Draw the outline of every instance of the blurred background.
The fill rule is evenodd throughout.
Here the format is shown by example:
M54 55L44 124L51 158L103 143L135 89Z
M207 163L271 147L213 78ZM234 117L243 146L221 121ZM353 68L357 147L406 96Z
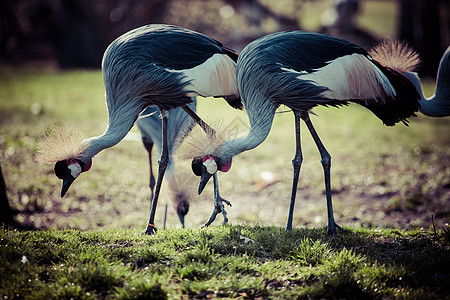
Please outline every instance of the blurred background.
M89 137L101 134L106 126L107 117L100 66L103 52L112 40L131 29L148 23L165 23L177 25L204 33L239 51L254 39L275 31L298 29L320 32L344 38L368 49L383 39L395 38L406 41L419 53L422 60L419 71L427 97L434 93L434 82L440 57L450 43L450 3L446 0L167 0L1 0L0 5L0 161L4 182L0 182L0 221L19 227L34 228L68 228L89 229L118 227L145 228L149 210L148 166L147 155L135 127L128 138L114 147L103 151L94 158L92 170L80 176L63 199L59 197L61 181L53 174L53 166L36 166L33 160L37 139L55 123L71 124L84 130ZM431 118L420 115L411 119L410 127L400 125L390 128L382 125L377 118L359 106L350 106L341 109L317 108L313 122L333 158L332 183L336 221L343 226L413 228L443 226L450 221L450 118ZM228 209L230 223L285 226L292 178L291 160L295 152L294 125L292 113L281 113L276 116L270 136L261 146L235 157L231 171L220 175L221 194L234 205ZM305 133L302 146L305 158L299 183L294 221L294 226L326 226L326 208L320 159L312 139ZM186 218L187 227L198 227L206 221L212 210L212 188L210 184L200 198L196 193L199 179L193 176L188 162L179 165L177 177L190 193L191 209ZM231 110L220 100L200 100L197 111L205 120L222 119L244 135L249 128L246 112ZM165 204L169 203L167 226L181 227L165 189L162 193L157 212L157 226L162 227ZM219 215L216 225L223 221Z
M267 33L284 30L299 29L316 31L338 36L356 43L368 49L382 39L393 38L408 41L421 55L424 62L420 70L422 74L434 76L441 54L450 43L450 23L449 2L444 0L246 0L99 0L95 1L83 0L2 0L0 6L0 54L3 62L18 64L33 62L47 63L60 68L99 68L103 52L112 40L131 29L150 23L165 23L177 25L205 33L240 51L249 42Z

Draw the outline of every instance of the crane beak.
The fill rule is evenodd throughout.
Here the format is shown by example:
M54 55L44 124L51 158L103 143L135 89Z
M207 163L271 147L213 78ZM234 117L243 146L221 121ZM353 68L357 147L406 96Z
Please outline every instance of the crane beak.
M177 213L177 214L182 225L182 228L185 228L185 215L181 214L182 213Z
M63 179L63 183L61 193L61 198L64 197L64 196L75 179L71 174L66 174L65 178Z
M201 171L202 172L201 174L200 185L199 183L198 194L200 195L204 189L206 185L209 180L213 175L208 172L205 166L202 166Z
M185 228L185 215L188 213L189 209L189 202L187 199L187 198L186 194L182 193L178 193L176 196L176 201L177 199L178 203L176 207L177 214L181 223L183 228Z

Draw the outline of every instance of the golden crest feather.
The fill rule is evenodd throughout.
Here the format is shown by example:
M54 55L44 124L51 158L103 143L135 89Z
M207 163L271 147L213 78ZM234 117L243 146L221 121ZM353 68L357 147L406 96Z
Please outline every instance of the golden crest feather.
M68 125L55 125L51 130L38 140L38 149L35 158L35 162L40 165L50 164L80 156L87 148L89 144L86 142L85 135L78 129Z
M417 68L421 61L418 53L413 50L407 43L396 40L388 40L381 43L370 50L369 53L373 58L385 66L389 67L401 72L413 72Z
M187 131L180 135L180 137L177 142L176 151L174 157L177 160L189 160L195 158L213 154L223 142L229 138L230 134L230 127L221 120L217 120L211 123L207 122L213 129L215 133L210 130L206 131L197 124L192 129Z

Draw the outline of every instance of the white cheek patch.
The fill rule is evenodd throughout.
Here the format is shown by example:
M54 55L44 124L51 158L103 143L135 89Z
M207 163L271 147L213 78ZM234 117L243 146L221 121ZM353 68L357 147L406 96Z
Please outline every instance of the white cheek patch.
M209 158L203 162L203 164L206 168L207 172L212 175L216 173L218 168L217 169L217 165L214 159L213 158Z
M81 174L82 170L80 164L77 163L73 163L68 166L68 167L71 173L71 176L75 178L76 178Z

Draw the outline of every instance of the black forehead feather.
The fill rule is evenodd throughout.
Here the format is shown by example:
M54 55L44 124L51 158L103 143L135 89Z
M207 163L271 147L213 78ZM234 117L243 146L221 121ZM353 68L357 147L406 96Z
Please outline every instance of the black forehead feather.
M60 179L64 179L65 177L66 172L67 168L67 165L65 161L59 161L55 164L54 171L56 176Z
M197 157L192 160L192 164L191 164L193 172L196 176L201 176L201 168L203 164L203 162L202 157Z

